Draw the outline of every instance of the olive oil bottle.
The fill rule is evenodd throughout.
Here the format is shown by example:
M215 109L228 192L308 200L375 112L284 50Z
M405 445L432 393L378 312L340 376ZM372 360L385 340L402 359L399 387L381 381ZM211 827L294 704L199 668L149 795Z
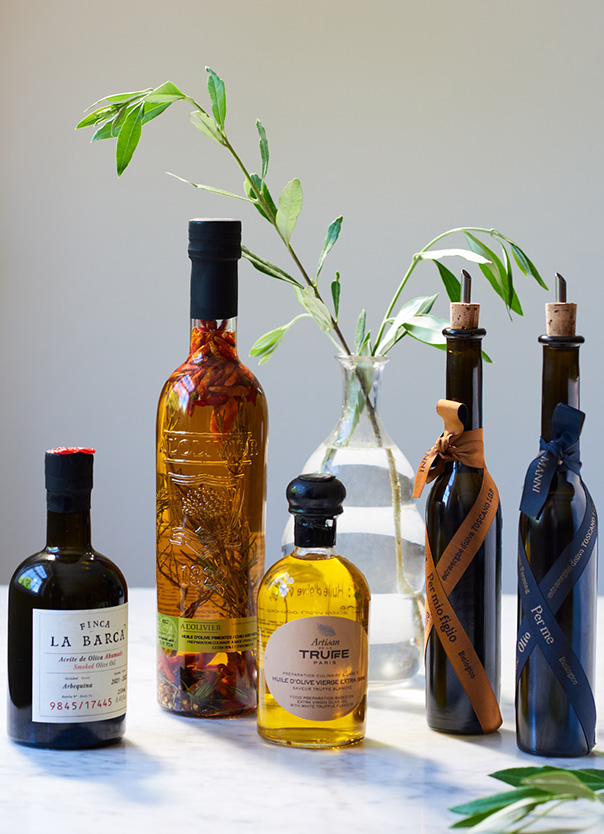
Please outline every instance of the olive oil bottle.
M238 301L237 262L241 255L241 222L236 220L197 219L189 222L189 255L191 259L191 336L189 356L164 384L157 411L157 510L158 698L162 708L191 717L233 717L256 709L256 603L258 586L264 567L266 478L267 406L261 384L237 356L236 321Z
M8 628L8 736L15 741L30 746L67 750L104 746L119 741L124 735L127 691L127 587L124 577L115 564L92 548L90 518L94 449L61 446L45 454L45 482L47 493L47 532L45 548L20 564L9 583Z
M265 739L276 744L313 748L340 747L360 741L365 733L368 651L367 635L370 594L366 579L353 564L338 554L335 545L336 531L335 516L341 514L346 489L332 474L305 474L290 483L287 490L290 511L294 516L295 549L270 568L261 583L258 600L259 691L258 712L258 732Z
M557 301L546 305L546 334L538 338L543 347L542 407L540 454L528 468L521 506L519 529L519 584L516 699L516 732L518 745L523 751L537 755L562 757L586 755L594 747L596 715L593 691L595 679L595 636L597 585L597 517L593 501L580 475L579 436L585 415L579 409L579 348L585 339L575 333L576 305L566 302L566 286L563 278L557 275Z
M474 734L492 732L502 724L498 703L500 672L500 616L501 516L497 491L484 462L482 434L482 367L481 344L486 331L479 327L479 305L470 303L470 276L464 271L463 302L451 304L451 327L446 329L446 399L439 402L437 410L445 421L445 432L420 464L414 494L418 495L426 480L433 482L426 504L426 592L427 614L425 657L427 722L432 729L449 733Z

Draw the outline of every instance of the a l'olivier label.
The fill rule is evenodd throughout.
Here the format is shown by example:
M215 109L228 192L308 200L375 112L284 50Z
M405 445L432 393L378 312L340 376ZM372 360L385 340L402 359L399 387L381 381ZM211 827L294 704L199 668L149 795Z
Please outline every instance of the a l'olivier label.
M297 717L317 721L327 721L343 717L358 707L366 692L368 644L367 633L359 623L346 618L331 616L316 616L294 620L277 628L267 642L264 659L264 670L267 687L280 706Z
M126 603L120 606L98 609L59 610L33 609L32 666L32 718L34 722L55 723L79 723L118 717L126 712L127 683L127 617L128 607Z
M239 652L256 650L256 632L257 622L256 617L213 619L195 619L176 617L157 613L157 624L158 643L161 648L177 651L195 653Z

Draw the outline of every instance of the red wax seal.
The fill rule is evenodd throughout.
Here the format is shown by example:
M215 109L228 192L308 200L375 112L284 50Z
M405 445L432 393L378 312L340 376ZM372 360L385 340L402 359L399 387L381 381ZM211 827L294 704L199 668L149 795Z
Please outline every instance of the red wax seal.
M77 453L94 454L96 449L86 447L58 447L47 451L50 454L64 455Z

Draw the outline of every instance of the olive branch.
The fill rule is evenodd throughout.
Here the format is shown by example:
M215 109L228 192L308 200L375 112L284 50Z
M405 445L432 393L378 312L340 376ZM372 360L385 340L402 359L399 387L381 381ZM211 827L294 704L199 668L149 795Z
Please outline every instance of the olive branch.
M536 767L510 768L489 775L507 784L514 789L481 798L449 809L465 817L449 827L453 829L465 829L475 832L496 832L500 834L518 834L544 817L550 815L559 807L577 799L587 800L596 803L592 808L600 816L604 815L604 810L599 803L604 803L604 770L590 768L582 769L564 769L550 766ZM586 820L584 828L593 823L594 819ZM557 826L556 831L565 830ZM572 830L578 830L574 824Z
M269 359L292 326L303 318L312 318L339 351L349 355L383 356L406 336L444 350L446 342L442 332L448 321L431 314L437 295L414 298L395 311L402 292L415 269L422 261L432 261L436 267L449 301L460 301L460 281L442 261L454 257L476 264L492 288L503 302L509 315L522 315L522 308L514 286L513 261L522 274L536 280L543 288L548 289L531 260L517 244L497 229L472 226L454 228L439 234L414 255L389 304L373 338L367 323L366 311L362 310L357 319L353 340L347 340L339 326L341 277L338 271L330 282L330 304L324 299L319 280L327 257L339 238L344 217L339 216L329 225L315 271L309 271L304 267L294 249L291 238L302 209L303 193L300 180L294 177L281 190L278 199L274 200L267 182L270 155L266 131L260 119L256 120L260 157L260 174L251 172L233 146L226 132L227 109L225 84L215 71L208 67L207 88L211 106L208 111L169 80L158 87L107 96L91 105L89 114L78 123L77 128L95 127L92 142L112 138L116 139L116 165L118 177L126 170L140 141L143 126L163 113L175 102L184 101L194 108L189 116L191 124L208 138L226 149L244 176L243 193L237 194L204 184L196 183L173 174L176 179L202 190L250 203L274 229L290 257L296 276L242 246L242 254L258 271L291 285L304 312L257 339L249 353L264 362ZM464 236L468 248L433 248L442 240L453 235ZM500 249L499 254L491 247L493 243Z

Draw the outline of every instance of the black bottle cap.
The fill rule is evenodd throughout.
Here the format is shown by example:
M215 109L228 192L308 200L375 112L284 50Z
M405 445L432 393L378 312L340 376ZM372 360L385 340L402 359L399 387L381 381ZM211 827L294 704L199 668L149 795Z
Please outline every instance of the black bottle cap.
M241 256L241 221L233 219L199 218L189 220L189 257L197 259L217 261L224 260L238 260Z
M287 488L286 494L289 504L289 512L296 515L304 515L331 518L343 512L343 502L346 496L345 486L332 474L324 473L310 473L301 475L291 481Z
M241 256L241 221L232 219L221 219L202 218L189 220L189 241L188 254L192 261L191 288L191 318L205 320L233 318L237 315L237 262Z
M346 495L346 491L343 485L333 474L301 474L289 484L286 492L289 505L289 512L294 515L294 540L297 547L310 548L314 547L329 548L335 544L336 532L335 517L343 512L342 504Z
M93 487L93 475L94 449L79 447L59 447L46 452L45 459L45 484L47 492L47 509L54 512L80 512L90 509L90 494Z

